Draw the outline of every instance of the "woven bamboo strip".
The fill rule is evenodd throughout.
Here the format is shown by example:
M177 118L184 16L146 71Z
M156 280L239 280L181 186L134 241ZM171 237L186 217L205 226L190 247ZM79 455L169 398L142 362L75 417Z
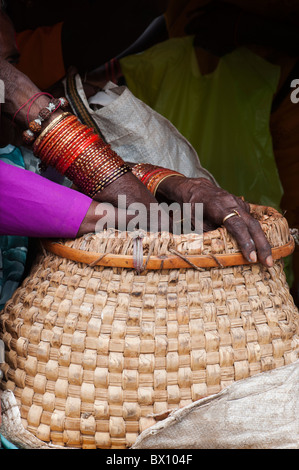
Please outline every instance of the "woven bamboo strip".
M169 256L165 259L156 255L151 257L147 263L147 257L143 257L143 264L146 265L146 269L150 270L173 269L188 268L193 265L201 268L222 267L251 264L241 253L228 254L220 254L213 257L206 255L194 255L188 256L183 259L177 255ZM118 255L101 253L87 252L65 246L56 242L45 240L42 243L44 248L48 251L54 254L79 263L85 263L89 265L96 266L118 267L121 268L134 269L134 263L133 256L125 255ZM295 242L292 238L288 243L280 247L272 248L272 257L274 260L286 257L294 251Z

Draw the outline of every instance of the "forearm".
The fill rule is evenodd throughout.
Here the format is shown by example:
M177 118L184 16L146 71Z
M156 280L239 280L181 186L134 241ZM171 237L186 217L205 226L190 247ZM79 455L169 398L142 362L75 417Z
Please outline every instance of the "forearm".
M125 196L125 208L132 203L142 203L147 207L156 200L144 187L132 173L131 169L111 147L92 129L84 125L73 115L69 113L64 113L54 120L43 132L38 135L33 144L33 152L41 161L43 165L53 167L60 173L64 175L73 182L77 189L91 198L99 202L106 202L117 206L119 196Z
M0 62L0 76L8 86L7 91L7 99L4 106L4 111L9 115L14 117L16 126L22 129L27 128L25 132L26 143L32 147L34 153L44 166L51 166L74 183L78 190L90 198L100 202L105 202L118 206L118 195L126 197L123 209L132 203L142 203L148 208L156 200L132 173L125 163L99 135L79 121L77 117L69 113L58 110L49 115L50 104L54 105L55 100L43 95L38 95L38 99L31 100L39 91L26 76L15 70L8 64ZM38 205L40 202L39 197L45 197L44 203L49 205L50 210L51 200L47 198L47 190L42 186L35 194ZM15 190L14 204L17 205L17 197L23 198L16 187L12 186ZM64 236L56 227L52 236ZM45 122L40 123L42 112L45 111ZM63 208L64 203L63 196L58 201ZM74 236L74 230L72 232L66 236ZM30 107L23 105L28 103L28 96ZM42 236L39 232L36 236ZM64 101L58 100L60 104Z
M72 158L75 150L82 161L80 165L74 160L74 167L68 167L72 173L69 179L84 193L90 196L85 190L84 184L80 185L84 176L84 183L88 185L92 172L88 169L88 164L97 165L98 169L94 184L99 186L99 191L91 196L109 202L114 202L114 196L118 191L114 188L123 189L124 194L132 193L132 185L134 181L129 185L125 183L121 185L113 186L113 180L123 163L114 152L109 151L109 156L104 142L100 138L88 147L94 156L94 162L88 161L83 149L87 149L85 144L88 140L98 138L91 130L86 133L86 127L81 125L79 131L73 134L73 139L66 138L67 134L73 132L73 127L79 125L78 119L73 117L73 125L69 124L58 130L60 137L52 138L50 148L48 145L45 155L39 152L39 147L33 147L36 156L47 165L54 166L60 173L62 169L55 166L59 162L63 167L65 162ZM2 109L14 122L17 129L28 131L29 123L34 121L49 104L50 98L46 95L39 95L37 99L33 99L32 104L29 100L41 92L26 76L4 61L0 60L0 77L5 85L5 102ZM32 136L32 143L36 144L38 138L42 138L44 132L47 141L49 134L48 129L59 119L63 117L61 109L57 109L41 123L41 129L37 134ZM106 183L112 183L112 190L103 191L105 185L100 188L101 180L105 178ZM53 158L45 161L44 157L48 151L52 152ZM40 144L45 150L44 139ZM115 163L113 167L111 162L114 158ZM86 138L82 138L85 132ZM31 144L28 139L27 144ZM111 179L107 181L109 175Z
M79 192L57 184L29 171L12 166L0 161L0 235L11 235L44 238L73 238L82 236L87 233L93 233L111 228L119 229L119 217L121 209L114 207L110 204L97 202ZM128 215L124 207L120 221L129 222L133 215Z
M51 237L72 238L76 237L80 227L89 209L92 200L84 195L76 191L54 183L32 172L12 166L0 161L0 234L5 235L11 235L37 237Z
M2 120L7 127L1 126L1 138L5 145L9 144L19 145L22 138L22 132L28 129L29 123L37 118L40 112L49 105L50 99L48 95L42 93L29 78L6 61L0 58L0 80L3 81L5 89L5 101L1 106ZM41 131L54 119L63 112L58 108L50 117L41 123Z
M3 82L5 86L5 102L2 106L2 112L13 117L18 109L32 97L40 91L26 76L4 60L0 59L0 78ZM31 120L37 117L39 111L49 103L49 97L42 95L32 104L28 118ZM26 128L28 126L27 119L27 108L23 108L17 115L15 122L22 128Z

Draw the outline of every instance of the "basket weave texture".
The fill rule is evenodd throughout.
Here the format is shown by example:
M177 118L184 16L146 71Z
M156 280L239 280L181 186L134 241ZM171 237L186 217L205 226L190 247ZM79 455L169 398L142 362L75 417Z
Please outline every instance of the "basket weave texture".
M145 270L139 274L133 269L90 265L73 261L45 251L37 259L30 274L7 304L1 315L1 338L6 344L6 361L2 366L5 378L1 388L13 391L20 409L24 427L39 439L56 445L86 448L123 448L132 446L139 434L171 410L179 408L203 397L217 393L235 381L294 362L298 358L299 340L297 335L299 330L298 312L291 297L283 269L283 260L277 259L269 270L258 263L224 267ZM143 240L144 255L166 257L175 252L183 255L202 254L214 256L239 252L237 245L223 227L200 236L196 235L168 236L147 234ZM87 235L80 239L63 241L62 245L89 252L133 255L133 238L117 238L114 232ZM259 221L272 247L278 247L291 241L287 221L273 209L256 207L254 214Z

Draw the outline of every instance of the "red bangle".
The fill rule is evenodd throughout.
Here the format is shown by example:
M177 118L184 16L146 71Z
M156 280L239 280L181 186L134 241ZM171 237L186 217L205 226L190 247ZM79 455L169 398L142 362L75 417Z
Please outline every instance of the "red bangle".
M57 132L60 128L60 124L61 124L60 120L56 121L56 119L53 123L53 127L52 128L51 123L45 130L37 139L35 142L33 149L34 153L38 152L38 154L42 152L44 147L48 142L50 140L53 138L53 133L55 136L55 132ZM72 115L68 115L62 120L65 121L65 125L69 125L76 120L76 117ZM50 128L50 130L47 129Z
M97 140L98 136L97 135L93 135L90 139L90 141L85 142L83 141L82 145L72 153L71 157L67 159L61 167L61 171L57 165L57 169L60 171L64 175L67 169L72 163L72 162L78 158L78 157L93 141ZM63 159L62 158L60 162L63 163ZM91 140L92 139L93 137L93 140Z
M34 147L34 153L40 158L42 162L54 167L61 173L65 175L83 192L91 197L121 176L125 173L131 170L115 152L91 129L84 125L74 116L65 116L50 126L37 138Z
M65 168L64 170L65 165L69 166L76 157L73 151L73 149L75 145L77 146L86 140L85 139L94 131L91 129L87 129L82 132L82 134L78 140L78 141L74 143L73 133L67 143L62 142L61 147L63 148L57 150L57 156L59 160L57 163L57 170L59 171L63 171L63 175L65 171Z
M173 170L148 164L138 164L133 167L132 172L147 188L151 193L155 195L158 187L161 182L165 179L171 176L185 176L180 173Z
M61 145L65 138L74 133L74 129L62 128L64 129L60 129L56 132L49 136L43 147L40 152L42 158L46 164L50 164L51 158L51 157L54 147L58 155L59 154L58 149L59 144Z

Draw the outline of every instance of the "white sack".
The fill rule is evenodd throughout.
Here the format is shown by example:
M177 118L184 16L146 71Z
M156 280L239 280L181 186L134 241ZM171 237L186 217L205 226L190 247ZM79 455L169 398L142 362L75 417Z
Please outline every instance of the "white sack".
M113 150L126 161L136 163L149 163L172 169L182 173L188 177L205 177L215 182L213 176L201 166L197 153L191 145L168 120L133 95L127 87L123 86L119 87L111 82L106 83L105 89L87 100L82 84L80 76L76 74L75 81L77 91L85 108L99 128L107 143L111 145ZM67 88L65 94L68 99ZM76 109L72 109L75 114Z
M236 382L218 394L205 398L172 413L169 417L146 430L139 436L133 447L135 449L293 449L299 449L299 361L289 365Z

